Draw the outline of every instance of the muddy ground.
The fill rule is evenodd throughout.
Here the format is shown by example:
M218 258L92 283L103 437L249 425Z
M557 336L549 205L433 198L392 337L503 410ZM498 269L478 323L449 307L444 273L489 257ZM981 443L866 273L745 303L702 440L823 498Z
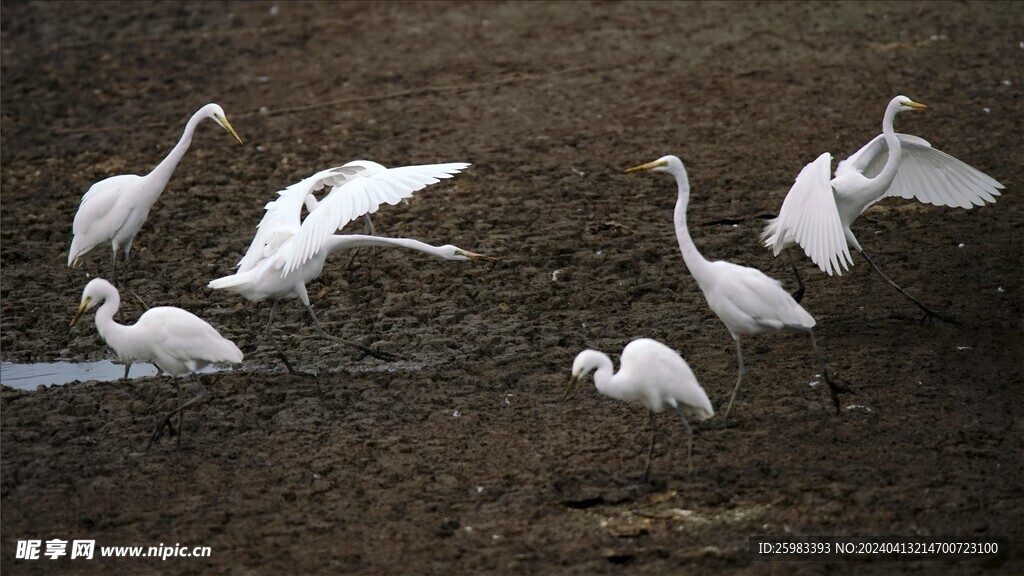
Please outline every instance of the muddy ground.
M144 452L150 429L175 402L172 381L158 377L2 393L2 561L4 574L558 573L705 574L1024 574L1024 463L1022 459L1022 155L1024 3L719 4L85 3L4 3L2 17L2 358L21 362L112 358L91 321L67 329L89 275L109 274L109 250L97 249L80 270L65 267L77 201L92 182L114 174L148 172L175 142L189 115L207 101L219 102L246 143L243 147L206 121L135 242L127 283L146 304L180 306L202 316L248 352L242 369L208 376L212 400L187 416L182 446L167 438ZM590 383L561 400L574 354L589 346L617 354L635 336L659 338L684 354L717 408L723 410L737 371L732 341L683 266L670 223L676 190L667 175L622 175L623 168L676 152L688 165L692 184L691 229L705 255L759 268L793 286L788 265L757 244L799 169L826 149L842 159L878 133L884 105L899 92L930 105L930 112L900 115L896 126L998 178L1008 188L997 204L967 211L890 200L870 209L854 226L866 250L906 289L963 324L928 321L862 261L840 278L829 278L801 258L809 309L832 366L853 389L835 415L802 334L767 334L745 341L748 378L726 427L718 418L695 426L694 473L685 473L685 434L672 415L663 416L651 483L639 481L648 435L646 411L599 396ZM308 290L326 330L402 356L391 364L315 338L297 300L279 307L278 341L313 379L291 376L260 335L270 307L206 288L208 280L231 273L273 192L323 168L362 158L392 165L469 160L471 170L374 216L379 233L459 246L499 257L499 264L449 263L395 250L335 257ZM748 554L749 538L807 537L997 541L1004 552L993 559L765 561ZM99 545L210 546L210 558L18 560L16 541L91 538ZM125 318L136 319L144 307L127 297Z

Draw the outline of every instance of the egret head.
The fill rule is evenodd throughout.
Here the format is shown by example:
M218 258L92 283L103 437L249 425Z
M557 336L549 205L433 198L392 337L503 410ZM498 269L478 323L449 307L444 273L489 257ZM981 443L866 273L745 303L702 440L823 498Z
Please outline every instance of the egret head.
M464 261L471 260L489 262L495 262L499 261L495 258L472 252L465 250L453 245L443 245L438 248L440 257L446 260Z
M101 278L95 278L89 282L83 291L81 303L71 322L71 326L74 326L83 313L93 308L101 303L109 297L111 293L117 294L116 288L107 281Z
M241 139L229 123L223 110L219 104L211 103L203 107L202 111L205 111L206 115L227 131L241 144L243 143Z
M667 155L652 162L632 167L625 170L624 173L630 173L644 170L648 170L656 172L670 172L677 171L682 168L682 162L676 155Z
M577 382L601 366L601 358L606 357L604 354L595 350L589 349L581 352L577 355L573 363L572 374L565 391L564 398L567 398L575 386Z
M927 109L926 105L916 102L905 96L899 95L892 100L892 104L896 106L896 111L898 112L916 110L922 110Z

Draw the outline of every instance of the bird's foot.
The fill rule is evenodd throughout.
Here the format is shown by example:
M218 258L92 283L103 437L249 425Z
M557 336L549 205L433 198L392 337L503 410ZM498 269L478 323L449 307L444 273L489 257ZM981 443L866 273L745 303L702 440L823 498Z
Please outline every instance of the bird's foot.
M356 342L330 335L320 329L318 332L320 338L338 342L358 349L366 354L385 361L395 361L400 359L400 357L391 353L374 349Z
M798 303L800 303L805 292L805 288L801 286L798 290L794 291L791 295L794 300Z
M935 318L941 321L955 325L962 326L961 322L952 317L935 311L919 303L918 306L924 311L924 315L921 319L922 324L930 318Z
M836 414L840 414L840 403L838 395L840 393L856 394L853 390L847 386L841 386L838 382L849 383L839 379L826 368L823 368L823 377L829 388L830 395L836 410Z
M277 354L291 375L307 378L316 379L318 375L310 373L301 371L294 368L290 361L287 358L279 349L276 349Z
M162 435L164 428L168 428L170 436L178 436L178 440L180 445L180 436L171 422L171 418L176 414L172 412L161 419L160 422L154 430L147 444L147 449Z

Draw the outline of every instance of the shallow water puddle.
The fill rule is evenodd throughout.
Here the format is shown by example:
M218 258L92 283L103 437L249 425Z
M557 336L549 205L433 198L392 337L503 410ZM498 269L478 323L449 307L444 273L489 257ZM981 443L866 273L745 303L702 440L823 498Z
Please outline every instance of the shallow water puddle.
M0 384L23 390L36 390L39 385L61 385L76 381L112 381L120 379L124 376L124 365L105 360L89 362L69 362L63 361L48 363L26 363L0 362ZM158 371L153 364L132 364L129 375L131 379L158 375ZM199 372L205 373L218 371L216 367L209 366Z

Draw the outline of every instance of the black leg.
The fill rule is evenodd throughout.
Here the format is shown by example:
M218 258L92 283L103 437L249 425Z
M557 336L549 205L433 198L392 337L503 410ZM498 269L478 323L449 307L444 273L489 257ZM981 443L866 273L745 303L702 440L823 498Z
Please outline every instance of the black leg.
M174 415L178 414L189 407L209 400L209 393L198 374L194 374L197 382L200 388L200 394L181 405L163 417L154 430L147 445L147 449L151 446L154 441L159 438L164 428L171 426L170 421ZM180 440L180 429L178 436Z
M796 262L792 254L792 249L785 249L785 251L789 260L794 274L798 283L798 289L794 292L791 295L796 302L800 303L805 292L805 285L797 267Z
M693 432L691 427L680 408L677 405L673 407L679 416L686 430L688 438L688 474L692 474L692 456Z
M382 360L391 361L396 360L398 357L390 353L379 351L352 341L327 334L322 328L316 317L310 304L305 304L316 329L324 339L335 341L358 349L367 354Z
M881 271L879 267L873 262L865 252L861 248L860 253L864 258L884 280L919 307L925 314L921 321L923 321L930 317L933 317L945 322L957 325L961 325L961 323L952 317L942 314L931 309L913 297Z
M788 325L787 327L807 333L810 337L816 361L820 364L822 376L829 388L830 395L834 405L837 414L840 414L840 403L838 393L855 393L850 388L837 384L842 381L829 372L827 365L827 361L817 346L815 337L812 329L806 327L795 325Z
M740 339L736 338L736 345L738 365L738 378L723 418L723 422L727 420L732 406L741 383L746 372L742 355Z
M657 432L655 413L650 410L651 435L648 453L642 477L642 481L646 483L649 479L650 466L655 444L655 440Z

